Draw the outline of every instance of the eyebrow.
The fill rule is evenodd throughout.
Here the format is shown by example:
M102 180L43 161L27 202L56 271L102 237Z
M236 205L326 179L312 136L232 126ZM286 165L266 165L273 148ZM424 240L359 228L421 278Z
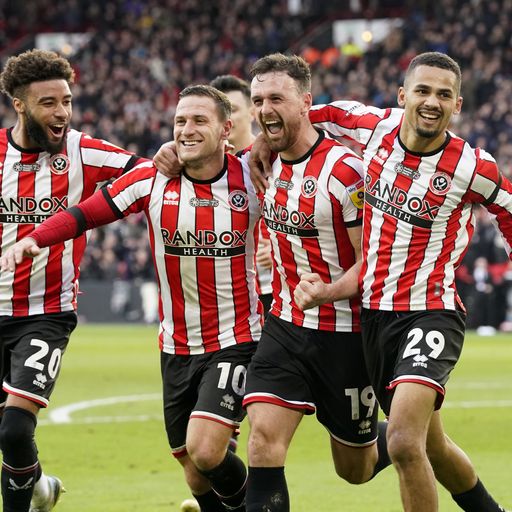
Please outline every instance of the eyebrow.
M54 96L46 96L38 99L38 102L43 102L49 100L54 100L57 98ZM63 97L65 98L62 99L72 99L72 95L70 94Z
M445 88L437 89L434 87L426 84L418 83L420 84L415 84L414 88L416 89L418 88L435 89L440 92L448 92L453 93L453 89L449 88Z

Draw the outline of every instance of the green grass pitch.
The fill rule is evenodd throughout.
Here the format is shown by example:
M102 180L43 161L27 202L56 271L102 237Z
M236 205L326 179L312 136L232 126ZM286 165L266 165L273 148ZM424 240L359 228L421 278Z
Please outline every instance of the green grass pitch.
M82 324L74 332L63 362L63 368L49 409L41 412L37 438L44 471L61 477L68 490L56 510L63 512L138 512L179 511L180 502L189 496L179 464L170 455L165 436L161 412L159 358L156 328L132 325L112 326ZM471 457L482 480L501 503L512 508L512 437L509 430L512 418L512 335L481 338L468 333L462 357L448 384L448 392L443 412L446 431ZM286 471L293 512L360 512L399 512L401 508L395 471L389 468L368 484L353 487L336 477L330 459L327 433L312 416L303 420L289 453ZM440 510L447 512L459 510L444 490L440 488ZM248 425L244 421L239 452L244 459Z

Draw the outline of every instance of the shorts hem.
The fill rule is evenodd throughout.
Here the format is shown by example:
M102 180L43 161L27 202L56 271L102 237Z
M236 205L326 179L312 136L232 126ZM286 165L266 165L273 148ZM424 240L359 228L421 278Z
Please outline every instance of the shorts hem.
M303 411L306 414L314 414L316 410L316 406L312 403L293 401L288 401L270 393L251 393L246 395L242 404L244 408L253 403L267 403L285 408Z
M369 441L360 443L353 442L347 441L336 436L331 432L327 429L332 439L336 442L343 445L355 448L365 448L374 444L377 442L377 437Z
M45 399L45 398L26 391L15 388L4 382L3 385L3 389L6 393L26 399L39 405L45 408L49 405L49 400Z
M440 409L444 400L445 394L445 388L435 381L427 377L411 375L404 375L393 380L386 388L387 390L392 391L398 384L407 382L410 383L414 383L422 385L429 387L433 389L437 392L437 396L435 404L435 410Z
M240 426L240 422L238 421L231 420L227 418L212 413L201 411L195 411L190 414L190 419L203 419L213 421L217 423L221 424L233 430L235 430Z

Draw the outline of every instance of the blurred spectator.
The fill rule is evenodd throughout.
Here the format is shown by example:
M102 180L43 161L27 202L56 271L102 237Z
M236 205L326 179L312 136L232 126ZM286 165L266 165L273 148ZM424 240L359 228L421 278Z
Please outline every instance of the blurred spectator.
M34 45L34 34L48 32L88 32L92 38L70 58L78 76L74 91L74 127L150 158L162 143L171 139L171 125L179 90L192 83L206 83L222 73L246 77L254 60L267 53L301 47L313 71L313 93L316 104L340 99L354 99L381 107L396 105L396 92L409 62L419 52L436 50L448 53L460 63L463 73L463 111L452 128L472 145L483 147L495 156L503 173L512 175L512 0L456 0L388 2L299 2L300 8L290 12L288 0L218 0L212 3L193 0L64 0L56 4L48 0L17 2L0 0L0 55L4 58ZM481 322L498 328L512 322L512 312L505 312L512 270L497 254L504 254L488 221L479 213L475 239L458 273L459 288L470 313L469 322L474 328ZM153 279L144 269L148 251L143 218L139 217L91 234L89 248L82 262L82 279L115 280L118 291L115 306L129 316L134 314L122 286L136 278L144 290ZM394 28L382 42L372 44L364 54L352 40L337 49L329 39L330 20L363 16L371 18L403 16L405 23ZM492 310L493 318L471 318L475 300L475 280L485 274L498 302ZM6 108L5 99L0 104L0 119L3 126L13 125L12 108ZM155 307L147 297L144 321L152 321ZM322 44L316 47L313 36L322 32ZM153 292L144 292L145 297L155 296Z

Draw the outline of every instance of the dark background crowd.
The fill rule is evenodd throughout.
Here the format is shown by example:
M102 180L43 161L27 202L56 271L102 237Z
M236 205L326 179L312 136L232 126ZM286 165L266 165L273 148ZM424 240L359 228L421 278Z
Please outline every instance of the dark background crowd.
M324 103L339 99L354 99L380 107L396 106L396 92L409 62L418 52L439 50L458 60L463 72L463 114L457 117L452 129L474 146L481 146L494 155L504 175L512 176L512 0L404 0L215 0L208 2L197 0L62 0L56 3L49 0L30 0L23 2L0 0L0 56L3 62L9 56L34 47L36 34L58 32L88 34L87 43L69 50L69 58L75 70L73 127L126 148L142 156L152 157L162 143L172 139L172 120L179 90L192 83L206 83L219 74L234 74L247 79L252 63L262 55L276 51L302 54L312 65L314 103ZM459 272L458 287L469 309L468 326L511 329L510 305L512 268L488 216L477 211L478 222L474 240ZM148 250L143 217L133 217L93 233L82 267L82 282L89 279L147 283L153 280L152 265ZM387 18L398 20L383 40L369 45L365 51L352 41L337 45L333 43L332 21ZM0 101L1 126L12 126L16 119L7 97ZM130 305L121 302L120 308L129 316Z

